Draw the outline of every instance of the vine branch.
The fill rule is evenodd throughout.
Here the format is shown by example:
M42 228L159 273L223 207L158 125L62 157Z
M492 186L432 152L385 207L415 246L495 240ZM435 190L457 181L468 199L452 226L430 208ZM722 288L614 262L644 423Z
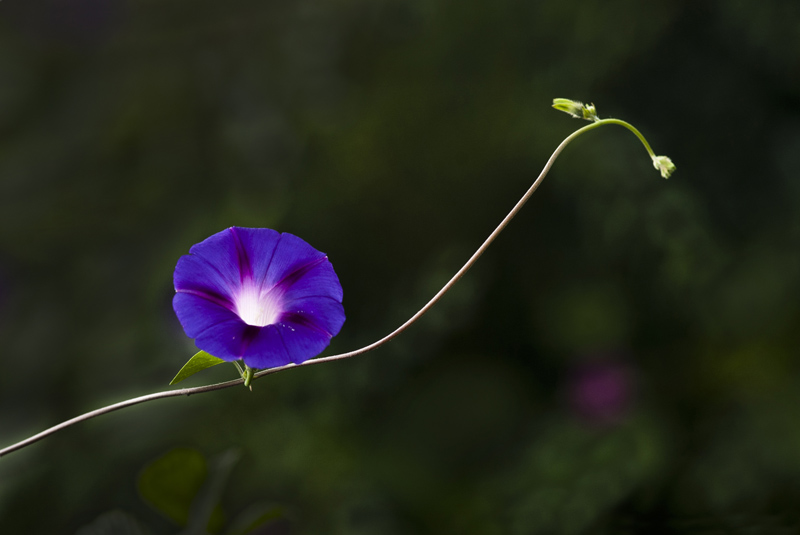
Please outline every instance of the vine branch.
M644 145L658 169L657 159L666 157L655 155L641 133L626 121L610 119L595 119L592 123L577 130L564 139L553 152L535 181L495 229L468 260L442 288L414 315L392 332L375 342L354 351L308 360L300 364L293 364L262 370L251 375L247 381L286 370L350 358L374 350L388 342L403 332L418 320L440 300L475 263L522 208L539 186L559 155L569 143L587 131L609 124L621 125L634 133ZM138 404L165 398L194 395L232 387L245 383L244 377L229 381L203 386L170 390L137 397L106 406L69 419L30 437L0 450L0 457L26 447L63 429L92 418Z

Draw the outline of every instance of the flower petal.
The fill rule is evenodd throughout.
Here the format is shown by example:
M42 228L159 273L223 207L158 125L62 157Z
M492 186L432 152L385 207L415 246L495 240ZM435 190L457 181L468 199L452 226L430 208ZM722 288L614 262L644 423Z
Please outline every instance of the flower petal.
M242 280L246 277L251 277L257 286L261 286L272 262L278 245L282 240L282 235L273 229L261 228L232 227L230 230L237 240L240 254L246 261L246 265L242 267Z
M289 233L283 233L273 256L272 261L267 270L265 283L270 286L280 285L287 287L302 275L304 269L309 268L325 259L325 254L315 249L303 240Z
M215 302L232 310L234 309L234 297L231 286L225 276L215 267L200 257L193 255L185 255L180 258L176 266L173 277L175 290L179 292L186 292L205 297L209 300Z
M249 272L249 263L244 256L235 229L232 227L217 233L190 248L190 254L202 259L218 271L228 287L237 288L241 286L243 269Z
M253 340L258 336L260 328L247 325L237 318L236 320L227 321L216 325L206 330L195 339L196 346L210 354L226 361L232 361L240 359L245 354Z
M299 364L317 355L329 345L331 337L317 329L287 321L261 328L259 335L252 341L243 357L244 363L253 368L269 368L292 363Z
M341 302L343 298L343 291L337 275L328 259L324 258L306 269L295 271L294 276L283 278L287 286L284 290L283 301L287 304L295 300L314 296L327 297ZM300 275L296 279L295 275ZM293 283L288 286L288 282Z
M330 338L338 334L345 321L344 309L341 303L331 298L314 296L295 300L285 305L285 311L279 322L289 324L293 327L298 325L319 331Z
M219 304L192 293L178 292L173 299L173 308L187 335L191 338L195 338L212 327L221 323L235 320L241 322L240 318L229 309ZM224 358L213 353L220 358Z
M292 362L299 364L319 354L330 344L331 336L312 325L289 321L284 321L276 325L280 328L281 334L286 350L290 357Z
M288 353L281 334L281 328L277 325L268 325L260 328L258 335L253 339L242 357L245 363L252 368L268 368L286 365L294 361Z

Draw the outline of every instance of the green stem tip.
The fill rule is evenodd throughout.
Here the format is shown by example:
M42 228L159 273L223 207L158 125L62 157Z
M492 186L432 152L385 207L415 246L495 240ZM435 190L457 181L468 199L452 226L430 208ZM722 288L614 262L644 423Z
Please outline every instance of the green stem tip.
M624 127L636 135L644 146L651 158L655 168L660 171L662 177L667 180L676 169L676 167L669 157L656 155L643 135L633 126L625 121L611 118L605 119L598 118L596 107L592 104L584 104L579 101L561 98L554 98L552 107L566 113L575 118L581 118L592 122L593 124L580 130L584 131L603 124L616 124Z

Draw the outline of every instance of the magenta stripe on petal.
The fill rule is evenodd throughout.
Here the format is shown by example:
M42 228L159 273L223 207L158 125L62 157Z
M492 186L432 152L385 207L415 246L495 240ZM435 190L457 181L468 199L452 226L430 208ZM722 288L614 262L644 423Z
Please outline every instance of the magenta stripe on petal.
M343 297L341 286L331 264L327 258L323 258L310 265L305 267L301 277L298 278L292 277L292 283L285 288L284 298L287 302L297 299L314 296L327 296L341 303ZM289 277L283 279L283 282L288 281Z
M234 235L240 248L239 252L246 260L248 264L246 269L240 270L240 276L245 277L250 276L254 282L259 285L263 284L268 269L273 259L277 245L282 239L282 235L276 231L269 229L260 229L233 227L227 230Z
M266 283L270 285L280 284L286 277L292 277L293 273L325 257L325 254L315 249L301 239L288 233L282 235L266 275Z

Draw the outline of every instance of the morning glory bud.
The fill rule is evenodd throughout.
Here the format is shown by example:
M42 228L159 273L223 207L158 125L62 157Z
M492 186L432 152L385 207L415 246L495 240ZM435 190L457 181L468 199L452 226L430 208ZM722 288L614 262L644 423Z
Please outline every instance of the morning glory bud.
M584 119L593 122L599 120L595 106L592 104L583 104L582 102L563 98L557 98L553 100L553 107L558 110L567 113L575 118Z
M580 102L562 98L554 98L552 107L560 111L567 113L575 118L583 118L583 104Z
M655 168L659 170L663 178L668 179L672 173L676 170L676 167L668 156L653 156L653 164Z

